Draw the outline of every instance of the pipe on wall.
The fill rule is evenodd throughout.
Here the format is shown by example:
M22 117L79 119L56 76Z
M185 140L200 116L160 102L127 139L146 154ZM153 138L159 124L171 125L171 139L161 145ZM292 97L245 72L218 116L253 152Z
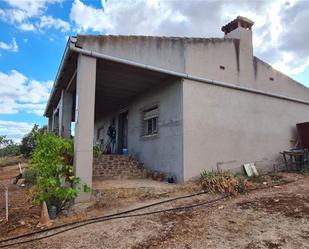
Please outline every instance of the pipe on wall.
M76 47L74 42L70 42L70 50L80 54L101 59L103 59L124 64L153 71L167 74L186 79L205 83L218 86L237 90L252 93L271 97L285 100L299 103L309 105L309 101L294 98L283 95L278 94L264 91L246 87L236 85L236 84L221 81L213 80L188 74L153 66L124 59L104 54L89 50Z

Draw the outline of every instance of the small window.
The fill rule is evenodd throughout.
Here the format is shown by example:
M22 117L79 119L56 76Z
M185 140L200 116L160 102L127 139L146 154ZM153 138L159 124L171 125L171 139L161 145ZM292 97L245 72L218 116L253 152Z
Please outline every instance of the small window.
M154 107L143 111L143 134L144 136L157 134L158 132L158 107L156 106Z
M273 77L269 77L270 82L271 81L274 81L274 78Z

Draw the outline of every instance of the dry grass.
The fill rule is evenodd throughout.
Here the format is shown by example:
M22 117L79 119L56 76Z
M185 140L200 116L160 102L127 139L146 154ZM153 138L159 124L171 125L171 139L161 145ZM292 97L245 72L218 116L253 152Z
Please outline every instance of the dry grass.
M4 157L0 157L0 167L3 167L15 165L19 163L27 163L28 161L28 159L26 159L22 156L21 155L19 156L14 156Z

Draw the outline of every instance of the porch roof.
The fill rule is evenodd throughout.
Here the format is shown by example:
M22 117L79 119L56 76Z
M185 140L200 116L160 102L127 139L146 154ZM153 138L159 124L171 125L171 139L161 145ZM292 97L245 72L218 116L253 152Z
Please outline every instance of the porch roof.
M135 65L124 63L120 57L118 61L110 61L112 60L97 58L96 79L96 106L104 106L110 108L111 106L118 108L127 105L133 98L146 91L166 81L177 77L172 75L167 72L160 72L149 69L146 67L139 67ZM62 89L65 89L70 92L74 92L77 72L77 64L78 52L72 50L72 45L75 46L77 41L75 37L70 37L67 43L57 75L45 110L44 116L48 117L52 115L54 106L56 107L61 96Z

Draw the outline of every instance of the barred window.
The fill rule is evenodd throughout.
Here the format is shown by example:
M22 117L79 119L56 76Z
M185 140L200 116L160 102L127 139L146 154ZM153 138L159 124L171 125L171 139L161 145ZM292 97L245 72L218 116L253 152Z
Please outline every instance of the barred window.
M144 111L143 112L143 135L153 135L158 133L158 114L159 114L158 110L158 106L154 106L156 107L153 107Z

